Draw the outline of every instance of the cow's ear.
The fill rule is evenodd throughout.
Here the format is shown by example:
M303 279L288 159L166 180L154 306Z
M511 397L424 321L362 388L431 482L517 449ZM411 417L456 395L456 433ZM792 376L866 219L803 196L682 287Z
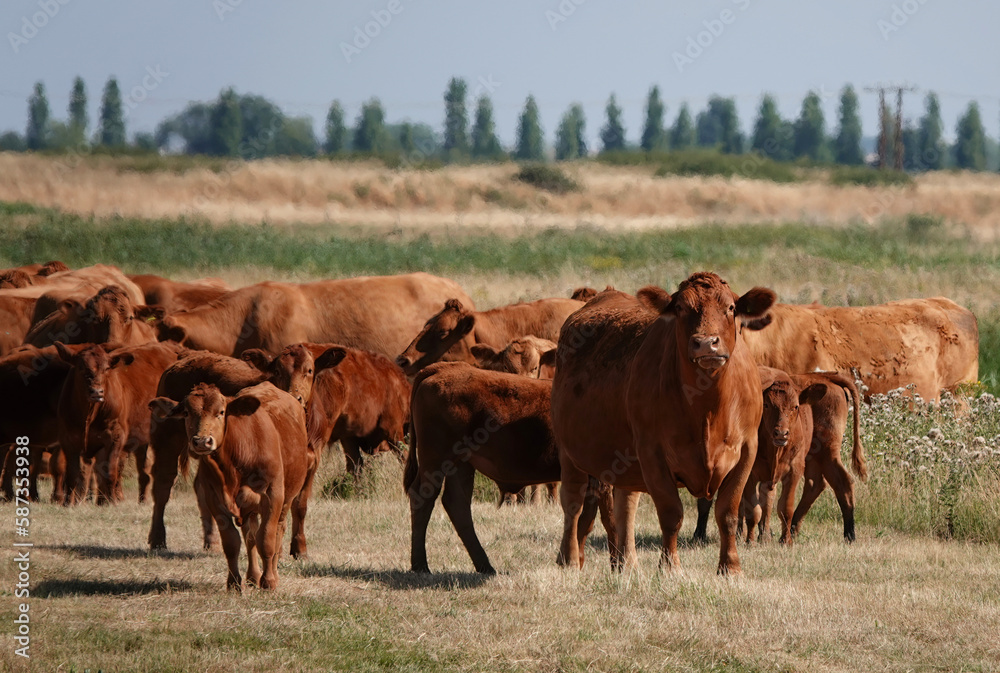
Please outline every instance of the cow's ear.
M82 312L83 306L79 301L71 299L65 299L59 305L58 310L64 314L69 315Z
M599 293L595 288L584 286L585 287L580 287L574 290L571 295L571 299L587 302Z
M828 387L825 383L814 383L800 390L799 397L799 403L812 405L818 403L826 394Z
M314 370L318 372L323 369L335 368L347 356L347 349L341 346L332 346L315 358L314 366Z
M496 356L500 352L496 349L486 344L474 344L469 350L478 363L482 363Z
M636 297L642 305L658 313L663 313L667 311L671 303L672 295L661 288L650 285L642 288L636 293Z
M149 402L148 406L152 413L153 418L161 421L172 418L180 418L183 413L183 405L171 399L164 397L157 397Z
M246 350L240 355L240 359L250 364L257 369L263 372L268 371L274 359L264 350L255 348Z
M541 353L539 361L540 366L549 366L554 367L556 366L557 358L558 348L553 348Z
M122 353L111 358L109 362L109 367L114 368L117 366L123 365L127 366L132 364L134 362L135 358L134 354L130 353Z
M134 307L134 317L140 321L153 323L162 320L166 314L166 310L163 306L157 305L142 305Z
M165 320L159 323L158 337L159 341L172 341L182 345L187 337L187 332L182 326L171 324Z
M758 366L758 372L761 384L761 390L764 391L768 389L777 379L780 374L780 371L769 367Z
M257 411L261 405L261 401L257 398L250 395L244 395L235 398L227 404L226 411L226 416L247 416L251 415Z
M736 314L742 318L762 318L770 309L777 299L776 295L771 289L760 287L754 287L738 299L736 303Z
M463 337L472 332L475 325L475 315L469 313L462 316L457 323L455 330L452 332L452 336L459 337Z
M76 356L60 341L53 342L59 358L59 359L68 364L73 364Z
M741 324L746 328L754 331L758 331L763 329L772 323L773 319L773 314L770 311L761 317L750 319L742 319Z
M464 308L460 301L456 298L451 298L446 301L445 306L445 310L453 310L463 312Z

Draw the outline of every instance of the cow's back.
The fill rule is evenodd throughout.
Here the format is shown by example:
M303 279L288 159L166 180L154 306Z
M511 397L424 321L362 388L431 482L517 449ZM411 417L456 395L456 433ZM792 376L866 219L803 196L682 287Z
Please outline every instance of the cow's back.
M566 452L577 467L593 475L600 475L617 455L622 457L620 464L630 466L623 474L617 476L617 484L637 490L646 490L634 455L632 436L627 417L625 396L630 363L635 356L646 330L657 319L657 314L643 306L635 297L615 290L608 290L601 293L567 319L563 326L556 355L557 362L552 391L552 414L553 428L560 450Z

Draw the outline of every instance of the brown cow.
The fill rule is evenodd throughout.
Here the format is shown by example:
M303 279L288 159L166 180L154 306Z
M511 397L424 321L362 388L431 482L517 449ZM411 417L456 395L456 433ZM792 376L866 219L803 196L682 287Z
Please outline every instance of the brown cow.
M772 291L756 287L739 298L717 274L701 272L686 279L673 296L654 286L641 289L636 298L617 291L603 291L567 321L559 342L551 408L562 468L561 500L566 518L559 562L574 568L581 565L579 519L588 474L614 486L617 541L612 554L623 554L625 565L635 564L634 517L639 492L648 492L655 503L663 535L662 566L678 567L677 540L684 512L678 490L682 485L698 498L719 495L715 513L721 540L718 570L721 574L741 572L736 546L736 530L741 495L757 451L757 432L762 411L761 389L756 367L742 340L742 321L763 316L776 298Z
M137 318L135 309L126 292L119 287L112 285L101 289L82 304L72 299L64 300L58 309L34 324L25 337L25 343L40 347L51 345L58 341L66 343L110 343L120 346L131 346L157 342L156 333L153 327Z
M527 376L534 378L552 379L554 374L554 366L544 366L543 362L545 354L556 349L556 342L532 336L524 336L513 339L501 350L485 344L476 344L470 350L476 361L475 365L485 370L505 372Z
M144 502L150 478L146 464L150 426L149 401L155 397L158 383L163 372L187 352L175 344L151 344L135 347L90 346L74 353L59 341L56 347L61 359L75 368L64 384L59 404L59 439L66 461L65 485L66 493L64 505L76 504L79 500L80 460L92 464L97 477L97 504L101 505L122 500L119 466L128 453L135 455L139 484L138 502Z
M479 573L496 574L475 532L471 512L474 476L477 469L506 490L515 492L530 484L547 483L558 479L560 472L559 460L553 439L550 411L551 382L511 374L481 370L466 363L441 362L423 369L415 379L412 397L411 445L404 472L404 486L410 501L412 535L411 544L411 567L414 572L429 572L426 553L426 529L437 498L443 487L442 504ZM591 487L586 501L591 522L600 499L602 518L611 541L614 537L608 489Z
M144 297L139 287L125 276L119 268L108 265L98 264L88 267L50 274L46 283L23 289L17 292L27 293L38 299L32 322L37 322L57 310L62 302L68 299L83 302L104 287L115 285L123 290L134 307L144 304Z
M174 281L157 275L141 274L128 276L143 292L145 305L151 306L161 306L168 312L192 309L211 302L229 292L233 289L221 280L216 278L208 278L187 282Z
M164 315L158 325L160 339L177 341L191 348L207 350L226 355L238 355L252 347L276 354L287 344L306 342L322 343L329 342L377 352L394 358L429 316L450 296L468 297L454 281L422 273L395 276L364 277L299 284L271 282L260 283L232 291L206 306Z
M919 395L927 400L937 400L942 389L954 390L959 384L978 381L978 325L974 314L947 299L912 299L865 307L834 307L778 304L771 310L768 330L758 333L748 329L744 334L746 343L758 364L783 370L790 374L804 374L816 371L857 371L870 396L914 384Z
M0 289L16 289L47 282L49 276L55 273L70 270L65 264L59 261L51 261L44 264L33 264L0 270Z
M424 367L439 360L468 362L475 365L476 359L472 353L472 347L477 344L484 344L501 350L513 339L527 335L553 340L558 338L560 329L567 316L583 306L582 302L571 299L553 298L505 306L482 312L467 308L457 299L449 299L438 313L431 317L395 361L411 378Z
M149 407L162 418L183 419L189 450L200 459L197 480L207 497L207 505L222 534L222 542L228 565L227 588L242 591L242 580L239 569L240 537L234 525L242 527L248 558L247 583L270 591L278 586L277 561L289 510L316 464L316 457L307 440L303 407L291 396L267 382L245 389L235 396L226 398L216 386L202 383L195 386L181 403L161 397L150 402Z
M363 465L363 452L370 455L390 449L402 460L402 452L399 445L404 437L410 413L410 385L401 370L384 355L330 344L311 344L316 358L316 373L307 415L310 442L317 451L337 440L343 447L348 472L357 477Z
M41 463L43 450L58 441L57 426L59 397L70 368L60 360L54 346L41 349L24 347L0 359L0 398L3 402L3 412L0 416L0 449L5 467L2 482L3 495L8 499L13 498L12 479L14 475L12 461L15 453L6 451L19 436L26 436L31 440L32 473L30 481L30 497L37 500L37 488L34 481ZM70 346L70 350L80 350L85 346Z
M310 349L300 344L286 347L279 356L266 363L264 353L249 353L247 358L257 364L206 352L196 353L177 362L164 371L157 388L157 395L181 402L198 383L209 383L218 387L227 395L235 395L244 389L266 381L273 383L308 402L314 374L314 359ZM147 543L154 549L166 547L164 512L179 470L187 471L188 455L183 424L169 419L158 422L154 417L150 432L150 443L155 455L152 473L153 514ZM307 499L311 495L312 473L292 509L293 521L291 555L299 559L307 555L303 522L307 509ZM204 505L204 500L199 498L203 519L204 547L209 550L217 541L213 519Z
M36 299L28 297L3 296L0 292L0 357L8 354L24 343L24 339L31 327L31 316Z
M578 300L578 301L587 302L599 293L595 288L584 286L574 290L571 295L571 299ZM607 289L613 289L609 285Z

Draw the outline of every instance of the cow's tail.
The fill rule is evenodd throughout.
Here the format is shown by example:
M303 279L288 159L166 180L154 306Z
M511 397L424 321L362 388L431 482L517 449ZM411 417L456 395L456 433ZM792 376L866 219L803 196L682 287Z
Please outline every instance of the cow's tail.
M856 475L863 481L867 481L868 475L868 470L860 438L860 394L854 381L848 377L838 374L829 374L828 377L835 383L846 389L850 394L853 405L853 437L852 460L852 468Z

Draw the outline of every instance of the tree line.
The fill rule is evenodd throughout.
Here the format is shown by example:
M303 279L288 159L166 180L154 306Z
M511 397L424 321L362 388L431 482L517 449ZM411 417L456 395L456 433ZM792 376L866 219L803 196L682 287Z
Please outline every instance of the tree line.
M83 80L78 76L73 83L66 122L52 118L43 82L38 82L28 102L28 122L24 136L12 131L0 135L0 150L66 151L88 149L164 151L249 159L277 156L376 156L410 162L488 162L512 159L520 161L571 160L597 154L632 152L667 152L701 148L728 154L756 153L774 160L859 165L865 162L858 97L851 84L842 88L834 131L828 134L820 97L815 91L806 94L797 119L782 119L774 95L763 94L750 134L742 133L734 99L714 95L695 116L684 102L670 125L658 85L651 87L646 99L644 119L637 142L629 142L615 94L609 97L599 135L600 147L588 147L583 106L574 102L560 118L551 149L547 145L535 97L528 95L518 120L514 145L506 150L497 136L492 102L488 95L478 96L470 125L468 109L468 86L462 78L451 78L444 94L444 124L440 136L427 123L388 123L381 102L376 97L365 102L350 128L339 100L332 103L326 118L323 140L316 137L310 117L287 117L277 105L262 96L237 94L232 88L223 89L215 101L190 103L183 111L162 121L153 133L139 133L127 141L123 101L116 78L110 78L104 88L96 130L88 136L87 92ZM945 143L938 96L931 92L924 98L924 111L917 123L907 122L896 139L893 125L883 124L887 156L894 156L899 142L905 147L904 167L912 172L952 167L985 171L987 141L977 102L971 102L956 124L954 144ZM889 109L882 109L882 119L890 119Z

